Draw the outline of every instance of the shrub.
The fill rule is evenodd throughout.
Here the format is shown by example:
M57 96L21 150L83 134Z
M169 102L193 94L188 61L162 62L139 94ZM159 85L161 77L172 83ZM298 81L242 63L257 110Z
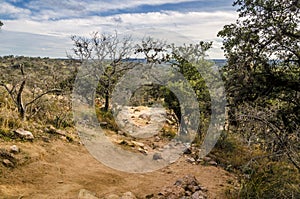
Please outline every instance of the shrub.
M288 164L284 162L260 162L260 164L255 167L252 173L247 180L246 178L242 183L241 189L239 194L241 198L249 198L253 199L258 198L263 199L267 199L271 198L276 199L285 199L300 198L300 186L299 188L300 180L300 174L295 168Z

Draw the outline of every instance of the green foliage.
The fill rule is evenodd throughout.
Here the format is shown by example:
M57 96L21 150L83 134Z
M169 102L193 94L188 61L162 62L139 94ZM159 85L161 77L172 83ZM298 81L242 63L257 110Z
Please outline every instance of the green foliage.
M252 1L244 0L236 0L234 5L238 6L239 18L235 24L226 25L223 30L218 33L224 40L224 48L228 64L224 68L224 77L226 81L226 86L229 98L230 111L229 113L232 130L240 131L246 140L250 141L254 144L260 144L262 149L271 154L276 153L286 154L282 158L287 157L300 172L299 140L300 118L300 97L299 93L300 83L300 49L299 14L300 10L299 1L281 0L267 0L263 1L257 0Z
M250 161L252 157L262 153L259 151L252 151L247 147L238 139L236 135L230 134L226 132L222 132L220 138L216 144L214 149L211 152L212 155L215 156L216 161L223 165L226 170L231 171L236 171L237 173L242 172L243 169L246 164Z
M228 96L229 107L230 131L238 133L243 143L247 143L250 151L256 150L262 154L251 155L249 161L241 168L244 173L242 187L238 197L243 198L299 198L299 189L300 153L299 149L300 109L300 45L299 19L300 8L299 1L287 0L235 0L234 5L238 7L239 17L236 23L227 25L217 34L224 39L224 48L227 64L223 70Z
M101 127L106 128L112 130L116 132L119 130L119 127L115 120L112 112L111 111L107 111L101 108L97 107L96 108L96 113L97 117L100 122L100 124L103 123L108 123L105 125Z

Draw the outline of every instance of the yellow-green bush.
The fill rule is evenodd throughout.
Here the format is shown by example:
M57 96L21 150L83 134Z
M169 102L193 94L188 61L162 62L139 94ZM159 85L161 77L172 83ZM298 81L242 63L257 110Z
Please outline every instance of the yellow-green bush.
M119 127L115 120L113 115L111 111L105 111L100 108L96 107L96 113L97 117L100 122L105 122L108 124L102 127L107 128L114 131L118 131L119 129Z
M271 162L261 161L254 169L253 173L246 179L242 180L241 189L239 195L240 198L250 199L271 199L269 198L276 199L293 199L300 198L300 175L298 171L290 165L284 162Z

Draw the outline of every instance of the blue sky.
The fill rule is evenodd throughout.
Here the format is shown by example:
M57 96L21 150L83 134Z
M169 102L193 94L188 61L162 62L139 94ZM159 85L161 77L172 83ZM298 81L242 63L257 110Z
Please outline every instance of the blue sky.
M88 0L84 1L72 0L50 0L46 1L38 0L0 0L0 20L5 24L0 31L0 56L13 54L17 55L49 57L66 57L66 53L71 52L72 45L70 35L77 35L88 36L93 32L111 32L115 30L119 33L141 36L146 36L150 34L155 37L166 40L170 42L196 42L201 40L214 42L213 49L209 52L210 58L223 58L223 53L221 49L222 42L220 38L217 38L217 33L225 25L233 22L237 19L237 14L232 6L233 0L122 0Z

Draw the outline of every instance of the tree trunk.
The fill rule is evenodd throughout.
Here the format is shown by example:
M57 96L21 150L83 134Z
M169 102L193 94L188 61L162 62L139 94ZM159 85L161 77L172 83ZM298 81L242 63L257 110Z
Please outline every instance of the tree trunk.
M26 112L26 107L24 106L22 96L23 92L26 82L26 80L22 80L24 81L22 82L19 90L18 93L16 102L17 102L18 111L22 120L25 120Z
M107 112L109 108L109 93L107 90L105 93L105 104L104 111Z

